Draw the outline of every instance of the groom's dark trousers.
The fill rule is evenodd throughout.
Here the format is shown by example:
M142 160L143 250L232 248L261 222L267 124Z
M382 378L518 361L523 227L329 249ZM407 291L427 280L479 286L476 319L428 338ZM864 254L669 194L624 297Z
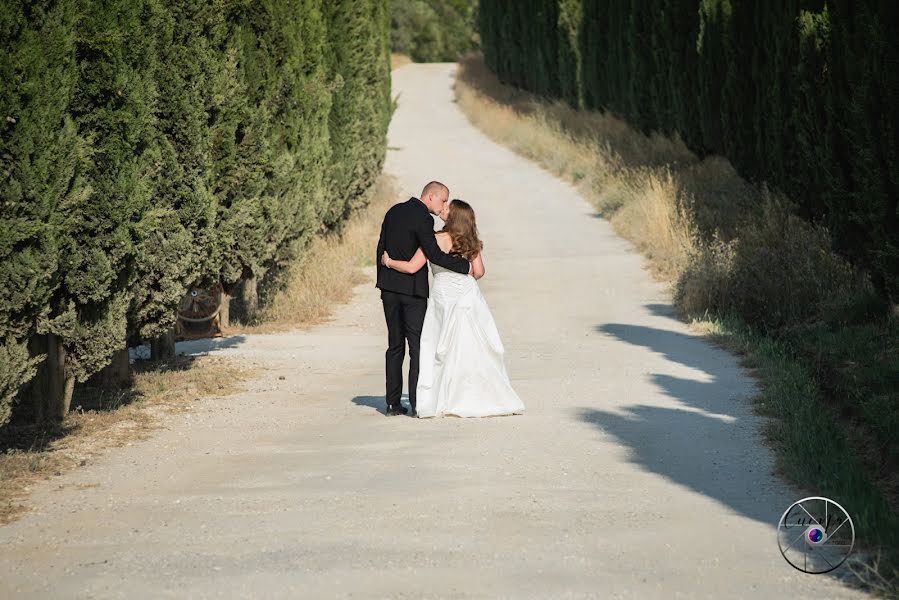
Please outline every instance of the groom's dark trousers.
M421 333L427 307L428 289L427 267L413 274L402 273L381 265L381 257L385 249L393 260L411 260L419 246L430 261L447 269L466 274L470 272L470 264L464 257L444 253L437 244L433 228L434 222L425 205L415 197L405 202L394 205L385 215L377 248L377 286L380 290L388 332L388 348L386 352L386 399L387 409L400 406L403 384L402 371L406 342L409 346L410 361L409 378L409 402L414 411L416 406L416 391L419 369L419 354Z
M414 411L416 406L416 390L419 371L419 355L421 334L427 307L427 298L413 296L382 290L381 295L388 332L388 348L386 354L386 399L388 409L400 405L403 385L402 368L406 345L408 341L410 359L409 374L409 403Z

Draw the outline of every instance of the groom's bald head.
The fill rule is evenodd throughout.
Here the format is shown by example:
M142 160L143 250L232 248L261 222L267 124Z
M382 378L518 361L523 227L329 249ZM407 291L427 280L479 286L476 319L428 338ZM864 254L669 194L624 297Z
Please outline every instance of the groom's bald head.
M449 196L449 190L445 185L437 181L431 181L423 188L420 200L426 205L429 212L436 215L441 213Z
M422 189L421 198L424 199L430 194L448 197L449 193L448 187L440 182L436 181L431 181Z

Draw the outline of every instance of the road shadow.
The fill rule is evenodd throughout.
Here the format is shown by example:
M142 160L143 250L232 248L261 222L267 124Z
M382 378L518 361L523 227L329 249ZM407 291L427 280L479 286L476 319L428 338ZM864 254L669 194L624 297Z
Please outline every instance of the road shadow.
M624 414L583 407L579 412L579 417L617 440L620 444L629 448L629 461L644 469L713 499L739 513L774 528L787 505L776 504L768 490L755 488L751 483L769 475L751 456L747 456L737 448L718 447L717 442L731 441L734 424L697 412L641 404L626 408Z
M662 303L650 303L642 305L652 314L658 316L671 317L669 318L675 319L677 315L674 307L672 304Z
M579 409L578 416L629 449L629 461L643 469L712 499L740 515L750 518L770 528L773 535L786 508L795 501L819 492L793 491L769 470L770 461L757 459L765 453L761 440L754 441L755 447L748 449L745 443L732 443L739 435L737 423L694 411L638 404L617 412L586 408ZM858 588L863 585L851 569L842 566L826 575L851 587ZM731 535L727 532L717 531L709 522L709 531L716 535ZM771 553L779 552L772 534ZM686 385L681 389L693 389Z
M369 396L357 396L352 398L352 402L357 405L374 409L377 412L384 414L386 410L386 404L385 395L375 396L367 395ZM401 398L401 404L408 409L410 407L407 394L403 394Z
M663 356L669 361L681 364L704 374L709 381L681 378L661 373L650 374L651 381L669 396L689 406L713 413L733 416L734 409L738 408L743 415L743 405L735 405L731 391L736 373L728 361L710 360L713 352L721 352L711 348L709 342L701 336L639 325L608 323L593 328L598 332L630 344L644 347ZM674 320L673 312L666 315L666 304L646 305L651 311L660 316L669 316ZM741 397L746 394L736 394Z
M235 335L233 336L214 338L204 338L193 340L180 341L176 343L176 354L188 356L208 354L217 350L228 349L236 347L244 343L248 338L244 335Z
M595 327L596 331L630 344L645 347L671 361L697 370L697 378L683 378L664 373L649 373L649 381L666 395L679 403L681 407L662 406L640 403L612 411L583 406L578 412L579 418L613 437L630 451L630 461L644 469L713 499L741 514L774 527L786 506L785 487L772 478L772 465L760 436L755 440L754 428L745 420L752 414L746 402L753 389L751 383L737 386L741 373L727 360L715 360L706 341L701 337L641 325L610 323ZM673 317L673 310L667 304L646 305L653 314Z
M645 347L669 360L699 371L696 378L679 377L664 373L650 373L650 382L681 406L663 406L635 402L613 411L594 408L601 402L578 409L577 416L628 449L628 460L642 469L710 498L737 513L775 529L785 509L796 500L809 495L827 495L826 490L798 490L775 474L772 454L765 446L761 432L756 428L749 398L757 387L737 366L736 359L727 357L713 348L705 338L641 325L610 323L594 327L596 331L630 344ZM827 574L854 588L858 586L857 577L848 569L840 568ZM676 320L672 306L660 303L644 305L653 314ZM772 536L772 552L777 550Z

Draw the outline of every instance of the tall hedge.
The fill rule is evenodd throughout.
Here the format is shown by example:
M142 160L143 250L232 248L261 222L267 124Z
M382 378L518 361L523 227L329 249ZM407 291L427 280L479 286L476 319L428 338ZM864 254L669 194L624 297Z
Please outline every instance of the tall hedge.
M78 163L78 174L83 180L86 193L58 207L51 219L60 252L58 271L60 281L51 300L48 328L61 342L66 352L65 377L70 388L75 380L82 381L106 365L114 352L124 346L136 250L135 228L152 207L155 193L152 166L156 151L156 133L153 119L156 91L152 77L155 66L154 41L146 21L149 1L111 0L82 5L76 29L75 55L78 73L68 110L86 147Z
M644 131L676 132L698 154L725 154L746 177L771 183L798 202L804 217L827 224L839 251L870 272L879 288L895 302L899 301L899 121L899 50L890 33L899 21L899 3L873 0L791 0L786 2L731 0L481 0L479 23L485 61L503 81L547 96L564 98L573 105L614 112Z
M74 25L76 21L75 6L48 2L33 2L27 8L21 3L0 3L0 77L4 83L0 88L0 249L0 426L8 420L12 402L21 386L33 377L38 360L29 358L27 346L38 325L46 320L54 291L60 284L59 265L60 251L52 220L62 206L78 201L86 191L83 179L76 173L83 147L69 110L77 78Z
M386 0L327 2L323 0L37 0L0 6L0 112L0 396L0 426L7 421L14 396L38 400L37 415L63 417L74 385L102 369L129 338L158 336L174 323L177 304L190 286L221 283L227 287L264 274L271 266L293 259L305 240L338 224L363 202L383 162L390 111L389 8ZM23 395L37 370L33 395ZM65 381L64 389L45 383Z
M129 337L151 338L160 335L173 325L175 318L172 308L181 300L190 285L207 283L215 278L221 246L218 233L217 204L212 188L220 173L215 171L216 148L226 142L220 138L222 116L233 101L233 92L228 88L227 55L221 55L225 26L221 2L145 0L142 13L146 50L150 54L143 75L153 85L153 112L146 121L153 131L153 146L146 172L153 199L135 226L129 326ZM133 0L121 0L133 4Z
M371 56L389 56L390 50L389 39L377 34L376 27L389 19L389 5L387 1L362 3L351 0L333 0L328 11L329 28L328 44L334 91L329 120L332 153L328 178L329 198L325 215L325 224L330 227L346 218L349 213L360 206L366 190L374 184L384 161L386 145L372 141L382 139L389 123L392 107L390 92L390 63L384 60L372 64Z

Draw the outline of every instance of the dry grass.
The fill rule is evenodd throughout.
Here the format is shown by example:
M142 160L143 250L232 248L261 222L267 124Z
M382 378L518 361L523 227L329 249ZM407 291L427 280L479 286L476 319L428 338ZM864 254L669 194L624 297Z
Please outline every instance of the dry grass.
M391 69L395 70L407 64L413 62L409 56L404 54L396 53L391 53Z
M74 408L60 425L7 425L0 433L0 492L0 525L11 522L27 509L26 496L35 484L85 464L109 448L126 445L146 437L171 415L192 410L192 403L201 397L230 395L240 390L240 383L252 375L253 369L212 357L195 360L183 358L173 364L136 368L132 389L115 391L80 388L73 403Z

